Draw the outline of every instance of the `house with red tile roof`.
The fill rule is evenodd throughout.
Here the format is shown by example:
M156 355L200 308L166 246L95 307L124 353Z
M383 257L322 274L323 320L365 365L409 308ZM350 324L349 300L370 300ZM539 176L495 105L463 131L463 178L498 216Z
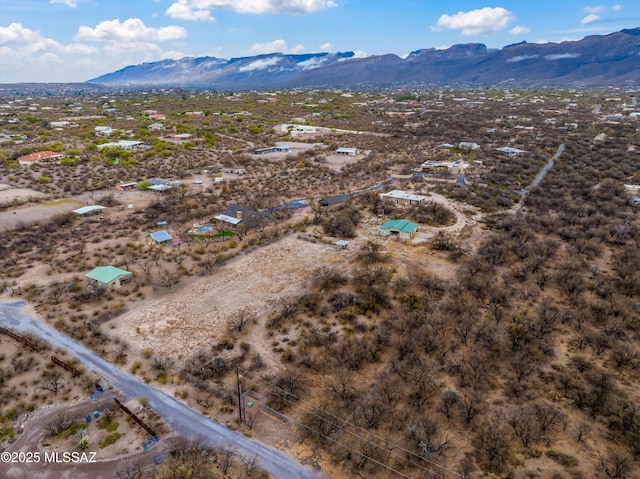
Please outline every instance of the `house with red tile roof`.
M59 152L45 151L41 151L22 156L17 159L20 165L28 165L36 163L42 163L53 162L62 160L65 156L64 154Z

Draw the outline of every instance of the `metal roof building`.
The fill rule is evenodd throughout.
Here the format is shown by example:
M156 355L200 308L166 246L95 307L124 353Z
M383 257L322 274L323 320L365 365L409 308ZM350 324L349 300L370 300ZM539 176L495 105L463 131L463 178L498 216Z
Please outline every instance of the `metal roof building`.
M99 211L106 209L106 207L98 205L95 205L91 206L87 206L83 207L73 210L73 212L82 216Z
M131 272L112 266L100 266L95 268L85 275L87 278L101 284L113 289L118 288L128 281L133 276Z
M407 220L400 219L398 220L390 220L381 225L379 233L382 236L397 236L403 239L410 239L416 231L418 227L418 225L414 223Z
M170 241L173 237L173 236L169 234L166 230L162 230L150 234L149 236L157 243L161 243Z

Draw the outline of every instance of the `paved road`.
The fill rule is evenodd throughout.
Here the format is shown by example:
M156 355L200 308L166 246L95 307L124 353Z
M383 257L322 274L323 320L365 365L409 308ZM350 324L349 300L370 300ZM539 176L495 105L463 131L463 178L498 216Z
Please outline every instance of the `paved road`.
M18 332L32 332L55 347L62 348L70 355L79 359L83 365L101 375L105 381L128 397L134 398L147 397L151 408L161 415L175 432L186 437L197 435L202 435L211 446L216 447L230 444L234 446L238 453L248 456L256 456L261 467L269 471L275 479L319 479L322 475L299 464L285 454L233 431L190 408L169 395L146 384L105 361L81 344L73 340L39 320L32 317L23 312L24 302L8 304L0 302L0 325Z

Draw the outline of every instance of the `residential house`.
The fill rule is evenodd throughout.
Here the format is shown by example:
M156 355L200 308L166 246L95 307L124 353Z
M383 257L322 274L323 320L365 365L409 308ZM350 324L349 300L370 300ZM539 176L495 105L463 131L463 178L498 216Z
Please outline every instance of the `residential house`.
M97 145L97 149L100 151L106 148L119 148L125 150L131 150L140 148L143 144L143 142L134 140L120 140L116 142L110 142Z
M458 146L459 146L460 149L467 151L478 149L481 147L476 143L472 142L460 142Z
M116 289L129 282L133 276L131 272L112 266L98 266L85 275L92 283L108 289Z
M267 213L258 211L257 209L251 206L245 206L232 204L227 207L221 215L217 215L215 219L231 225L236 228L242 225L248 230L259 228L262 228L268 224L274 222L274 219Z
M394 190L387 193L380 194L380 196L383 200L387 200L397 204L408 204L408 205L421 203L427 200L426 196L411 194L405 191L399 190Z
M96 126L94 129L97 135L102 136L109 137L113 132L113 128L109 126Z
M22 156L17 159L20 165L28 165L37 163L41 163L54 162L62 160L66 156L62 153L58 152L46 151L37 152Z
M259 155L277 152L288 152L290 151L290 147L285 145L276 145L274 146L265 148L257 149L253 151L253 154Z

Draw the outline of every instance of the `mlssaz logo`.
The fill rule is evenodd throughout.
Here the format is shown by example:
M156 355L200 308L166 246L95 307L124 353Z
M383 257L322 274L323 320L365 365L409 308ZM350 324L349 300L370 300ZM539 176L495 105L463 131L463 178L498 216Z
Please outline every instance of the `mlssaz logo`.
M66 463L71 463L75 464L80 463L90 463L97 462L96 458L97 452L79 452L49 452L45 453L45 462Z

